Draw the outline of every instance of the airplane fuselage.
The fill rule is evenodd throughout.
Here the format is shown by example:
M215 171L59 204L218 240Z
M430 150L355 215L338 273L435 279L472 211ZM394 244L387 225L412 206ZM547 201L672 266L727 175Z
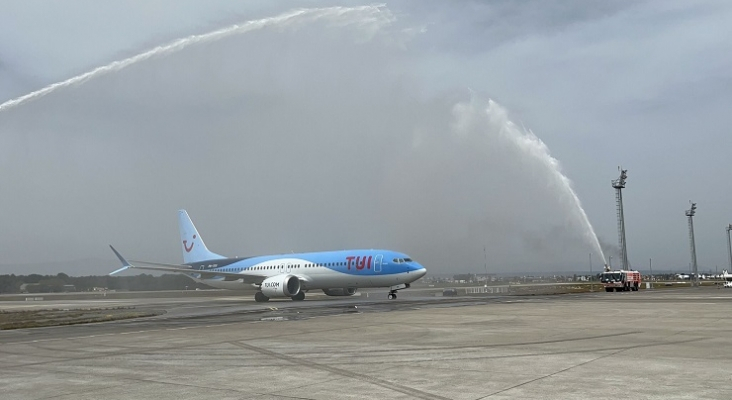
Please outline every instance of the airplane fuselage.
M343 250L337 251L299 253L251 257L245 258L232 258L218 259L189 263L191 270L190 276L194 279L213 287L225 289L238 289L249 287L239 279L235 279L230 276L201 279L197 271L235 273L243 276L250 275L273 277L285 274L297 276L301 281L303 290L342 288L388 287L412 282L424 276L427 270L404 254L388 250Z

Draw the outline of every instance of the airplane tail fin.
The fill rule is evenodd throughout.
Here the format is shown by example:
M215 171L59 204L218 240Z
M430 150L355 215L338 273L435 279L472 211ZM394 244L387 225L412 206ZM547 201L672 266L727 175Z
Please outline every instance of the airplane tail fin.
M192 263L202 261L227 258L208 250L186 211L187 210L179 210L179 226L183 255L184 263Z

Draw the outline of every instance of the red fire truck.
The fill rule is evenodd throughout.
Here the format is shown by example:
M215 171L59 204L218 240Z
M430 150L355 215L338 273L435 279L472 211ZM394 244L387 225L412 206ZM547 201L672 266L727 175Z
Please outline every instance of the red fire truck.
M600 280L604 287L606 292L619 291L638 291L641 284L641 275L639 271L621 270L614 271L606 271L600 274Z

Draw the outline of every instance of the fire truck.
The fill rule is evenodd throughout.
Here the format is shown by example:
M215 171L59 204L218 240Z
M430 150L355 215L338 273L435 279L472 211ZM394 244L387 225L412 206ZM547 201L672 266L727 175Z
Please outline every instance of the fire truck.
M610 271L606 269L603 273L600 274L600 281L603 285L606 292L619 291L638 291L641 284L641 275L639 271L625 270L620 270Z

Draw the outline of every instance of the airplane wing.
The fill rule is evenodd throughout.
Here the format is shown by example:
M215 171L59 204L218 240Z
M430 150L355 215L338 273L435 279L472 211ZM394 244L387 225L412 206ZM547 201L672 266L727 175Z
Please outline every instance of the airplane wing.
M185 264L170 264L140 261L134 261L136 265L131 264L118 252L110 245L111 249L122 263L123 267L112 272L108 275L114 275L128 269L138 269L177 273L194 274L203 279L209 279L217 277L222 277L226 280L232 281L241 279L244 283L261 284L266 276L207 270L196 270Z

